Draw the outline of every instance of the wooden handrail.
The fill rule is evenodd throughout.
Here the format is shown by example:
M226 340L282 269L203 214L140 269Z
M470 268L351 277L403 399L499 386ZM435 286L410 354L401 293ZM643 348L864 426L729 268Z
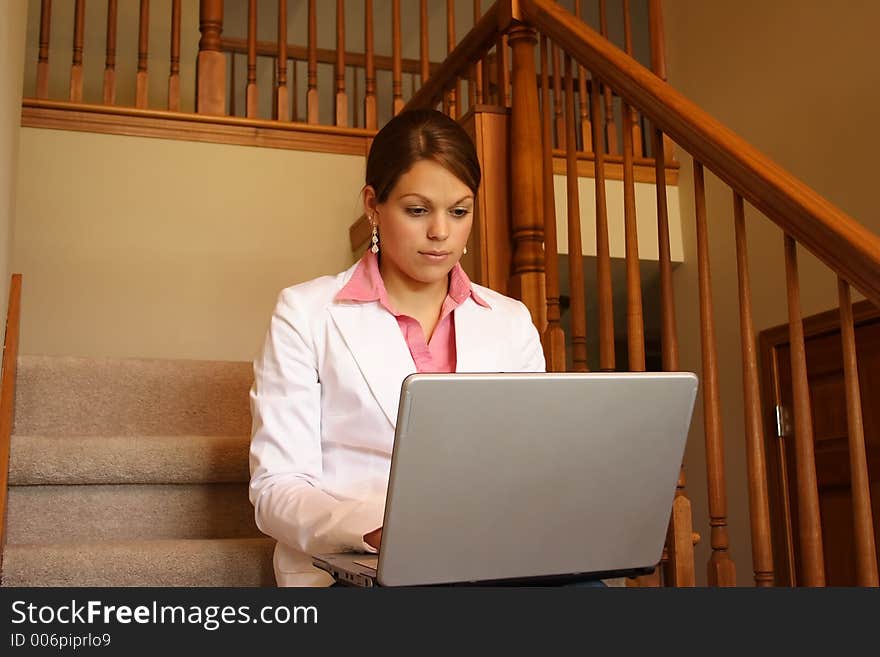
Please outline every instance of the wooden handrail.
M19 341L22 274L13 274L11 279L2 366L2 379L0 379L0 566L6 542L6 514L11 434L13 429L17 364Z
M411 98L404 109L431 107L450 88L456 83L458 75L463 75L467 67L475 63L494 45L498 35L506 30L510 23L510 11L505 15L502 11L503 2L499 1L494 3L467 34L449 54L442 64L432 73L429 78Z
M560 6L549 0L517 0L524 19L566 50L581 64L608 84L687 151L836 272L880 305L880 238L774 162L649 70L638 63ZM444 76L436 75L438 83Z

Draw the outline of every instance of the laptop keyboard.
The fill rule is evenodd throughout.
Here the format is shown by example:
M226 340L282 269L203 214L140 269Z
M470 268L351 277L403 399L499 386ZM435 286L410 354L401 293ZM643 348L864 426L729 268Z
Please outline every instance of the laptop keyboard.
M366 557L355 559L353 563L369 568L377 569L378 565L378 556L373 556L371 557Z

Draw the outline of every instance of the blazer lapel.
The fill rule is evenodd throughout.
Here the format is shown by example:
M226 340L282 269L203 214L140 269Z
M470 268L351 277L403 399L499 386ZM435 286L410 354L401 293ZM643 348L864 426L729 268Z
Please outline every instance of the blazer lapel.
M330 313L360 369L373 395L394 428L396 424L401 385L406 376L417 370L396 319L376 302L361 303L339 303L330 307Z
M456 353L456 372L498 372L499 364L498 346L502 337L495 332L487 314L497 311L481 306L470 297L454 310Z

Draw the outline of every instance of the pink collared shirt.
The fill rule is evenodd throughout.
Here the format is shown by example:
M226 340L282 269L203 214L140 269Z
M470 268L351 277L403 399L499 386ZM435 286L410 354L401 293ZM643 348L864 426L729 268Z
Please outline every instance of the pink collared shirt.
M351 278L335 297L336 301L377 302L396 318L418 372L451 373L456 371L456 353L453 311L470 296L479 305L490 308L488 304L476 294L467 275L458 263L451 269L447 296L442 305L439 319L430 340L426 341L421 325L415 318L397 312L391 304L379 269L377 256L368 250L359 262Z

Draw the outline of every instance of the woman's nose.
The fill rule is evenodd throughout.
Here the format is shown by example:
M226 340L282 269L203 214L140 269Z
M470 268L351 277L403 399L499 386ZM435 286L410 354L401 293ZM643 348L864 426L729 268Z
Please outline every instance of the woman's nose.
M442 217L435 217L428 226L428 235L429 239L442 241L448 238L449 234L448 222Z

